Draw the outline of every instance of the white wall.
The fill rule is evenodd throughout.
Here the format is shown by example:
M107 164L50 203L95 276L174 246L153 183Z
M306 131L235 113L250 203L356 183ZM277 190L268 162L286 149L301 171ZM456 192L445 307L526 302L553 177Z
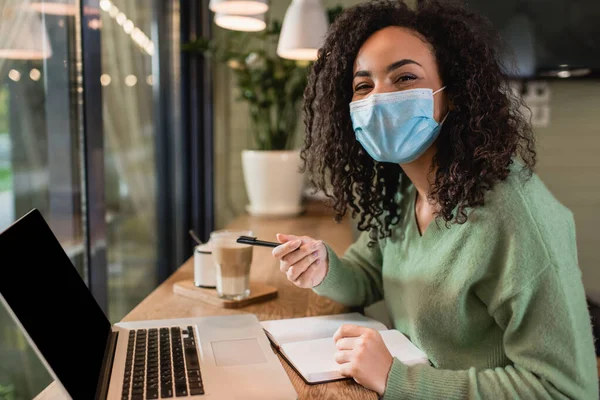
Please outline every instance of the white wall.
M538 147L539 164L536 171L556 197L574 213L576 226L579 261L583 274L585 286L589 296L600 302L600 81L567 81L551 81L550 123L547 127L535 129Z

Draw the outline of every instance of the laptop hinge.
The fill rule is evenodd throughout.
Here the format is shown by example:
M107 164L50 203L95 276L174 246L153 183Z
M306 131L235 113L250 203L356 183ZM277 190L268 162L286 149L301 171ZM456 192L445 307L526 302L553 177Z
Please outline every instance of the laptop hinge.
M118 337L118 332L112 330L107 341L107 345L103 360L101 367L95 399L98 400L104 400L107 398L109 385L113 363L114 358L116 350L116 346Z

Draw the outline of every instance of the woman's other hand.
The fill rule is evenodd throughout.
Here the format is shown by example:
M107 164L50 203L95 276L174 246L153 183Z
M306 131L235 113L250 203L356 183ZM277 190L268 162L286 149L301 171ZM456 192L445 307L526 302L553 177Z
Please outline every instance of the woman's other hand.
M321 283L327 274L328 268L328 259L327 250L323 242L306 236L300 237L283 234L277 234L277 240L282 244L274 249L272 253L280 262L280 268L282 272L286 273L287 278L298 287L305 288L311 288Z
M374 390L379 396L383 396L387 383L388 375L392 365L393 358L386 346L380 333L376 330L355 325L344 324L338 329L334 336L334 340L338 351L335 353L335 360L339 365L339 370L342 375L353 378L358 383L369 389Z

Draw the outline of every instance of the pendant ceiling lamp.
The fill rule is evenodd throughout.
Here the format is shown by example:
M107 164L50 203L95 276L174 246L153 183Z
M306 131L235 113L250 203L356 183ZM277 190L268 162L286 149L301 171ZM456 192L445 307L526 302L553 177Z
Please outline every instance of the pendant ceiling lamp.
M320 0L293 0L286 12L283 22L277 50L277 54L283 58L297 60L316 60L318 51L321 47L328 29L328 21L325 10Z
M215 16L215 23L216 25L226 29L249 32L255 32L264 30L266 27L265 18L264 14L250 15L240 15L217 13Z
M210 10L216 13L238 15L255 15L263 13L267 11L269 7L266 0L210 0L209 6Z
M77 6L75 0L50 0L46 1L34 1L29 4L29 8L36 11L44 14L59 15L66 15L71 16L77 14Z
M24 60L38 60L51 57L52 53L51 47L45 27L40 18L37 14L19 9L14 9L10 10L4 9L0 17L0 58Z

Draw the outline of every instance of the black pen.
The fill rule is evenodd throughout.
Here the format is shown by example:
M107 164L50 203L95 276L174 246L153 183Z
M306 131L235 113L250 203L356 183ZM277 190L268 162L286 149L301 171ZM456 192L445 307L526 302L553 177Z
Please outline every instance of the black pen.
M240 236L237 240L237 243L252 245L259 246L274 248L279 246L282 243L271 242L259 240L255 237L244 236Z

